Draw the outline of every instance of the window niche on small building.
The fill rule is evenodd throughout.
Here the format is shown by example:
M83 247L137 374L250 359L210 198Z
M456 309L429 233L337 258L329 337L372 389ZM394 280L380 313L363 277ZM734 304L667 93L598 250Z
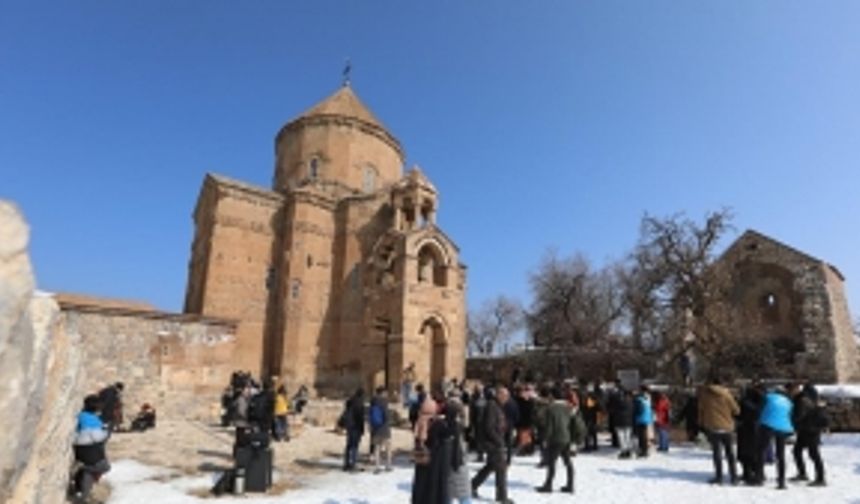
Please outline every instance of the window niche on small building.
M363 175L363 192L368 193L373 193L376 189L376 185L377 173L376 169L371 165L369 165L364 168Z
M447 268L440 253L436 247L430 244L426 244L420 250L418 256L418 283L431 283L435 286L440 287L447 287Z
M775 324L779 323L780 313L779 298L773 292L768 292L761 297L760 304L760 310L763 322L770 324Z
M267 290L271 290L274 286L275 280L275 269L272 267L268 267L265 281L265 285Z
M310 180L316 180L319 178L320 164L320 159L315 156L310 159L308 163L308 176Z

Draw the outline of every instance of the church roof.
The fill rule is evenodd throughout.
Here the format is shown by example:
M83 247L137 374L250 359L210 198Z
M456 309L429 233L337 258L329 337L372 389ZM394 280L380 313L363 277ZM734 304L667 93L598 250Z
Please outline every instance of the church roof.
M384 130L385 128L369 109L365 106L354 92L350 86L344 85L333 94L317 104L299 116L297 119L326 116L338 116L354 118L380 128Z
M747 229L735 242L731 244L723 255L727 254L729 250L754 241L765 241L769 242L775 246L789 251L798 256L810 262L824 265L830 269L839 279L844 281L845 277L838 268L834 265L791 246L777 239L762 233L753 229Z

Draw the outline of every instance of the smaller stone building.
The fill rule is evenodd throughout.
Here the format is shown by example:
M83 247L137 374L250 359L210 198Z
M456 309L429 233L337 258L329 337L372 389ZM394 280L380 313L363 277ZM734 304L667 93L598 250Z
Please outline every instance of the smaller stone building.
M734 326L747 337L771 339L780 351L780 363L786 377L809 378L822 383L844 382L860 378L860 355L854 333L844 290L844 277L836 267L753 230L748 230L731 245L717 261L716 266L727 282L726 291Z
M106 300L76 295L59 294L56 298L61 310L57 322L58 330L79 343L83 365L87 371L84 386L86 392L93 393L105 386L119 381L125 384L124 403L126 419L132 417L143 403L152 404L163 418L193 418L210 420L218 417L220 393L229 382L233 367L232 359L236 345L236 321L217 318L162 312L142 303Z

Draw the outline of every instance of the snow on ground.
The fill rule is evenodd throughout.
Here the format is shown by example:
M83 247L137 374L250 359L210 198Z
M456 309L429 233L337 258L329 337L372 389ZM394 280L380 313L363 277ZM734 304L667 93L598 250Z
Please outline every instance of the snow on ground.
M709 451L688 445L673 448L669 454L654 454L645 460L618 460L607 447L596 454L579 455L574 460L576 471L576 495L535 493L533 488L543 482L544 472L536 468L537 459L533 457L515 458L509 473L509 496L519 504L545 504L575 501L605 503L642 504L684 501L697 504L756 503L804 504L813 502L832 504L841 503L860 504L860 435L835 434L825 437L823 449L829 486L825 488L809 488L803 485L791 485L787 492L774 489L774 465L766 468L769 480L765 487L713 487L705 482L712 477L712 465ZM319 463L334 468L329 472L307 478L302 487L277 496L243 496L219 498L214 502L252 504L265 503L332 504L409 503L413 470L406 460L400 461L392 472L375 475L371 471L348 475L335 469L341 461L333 458L322 458ZM214 501L188 494L192 492L199 495L213 484L211 476L186 477L165 469L148 467L131 460L119 460L106 478L113 490L108 504L201 504ZM492 502L493 491L492 477L480 490L481 499L476 502ZM555 487L564 484L562 465L559 460ZM795 466L788 451L787 476L793 476ZM480 465L470 464L473 475Z
M838 384L834 385L816 385L816 388L820 395L826 397L849 398L860 398L860 384Z

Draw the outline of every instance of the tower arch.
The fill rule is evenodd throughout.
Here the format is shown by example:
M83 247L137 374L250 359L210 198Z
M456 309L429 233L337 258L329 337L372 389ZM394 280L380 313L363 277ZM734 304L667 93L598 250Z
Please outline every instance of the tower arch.
M446 378L450 371L448 364L448 357L449 337L450 331L446 322L439 314L430 314L425 316L420 328L420 337L428 350L427 355L428 377L430 389L441 385Z

